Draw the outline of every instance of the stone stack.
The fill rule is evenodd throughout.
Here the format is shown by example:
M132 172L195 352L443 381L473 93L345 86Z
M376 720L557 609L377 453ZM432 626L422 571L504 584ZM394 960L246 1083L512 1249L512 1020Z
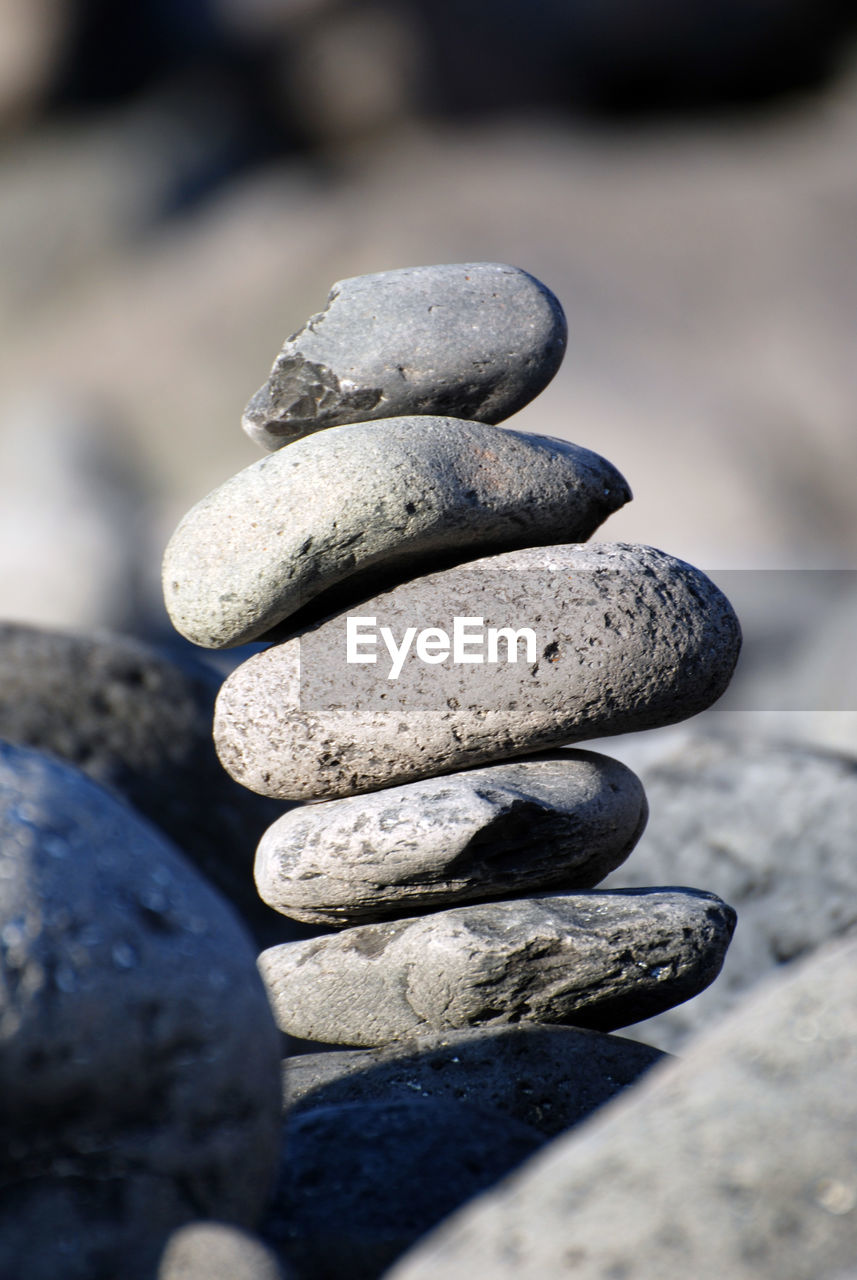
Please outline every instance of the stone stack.
M281 913L328 929L320 936L270 947L259 959L280 1027L294 1036L335 1044L378 1047L414 1035L532 1021L609 1031L659 1012L698 993L717 975L734 926L734 911L711 894L685 888L592 891L630 853L646 824L646 800L640 783L626 767L594 752L556 749L576 741L674 723L706 708L725 690L737 657L741 633L729 603L703 573L651 547L585 542L631 492L609 462L576 445L495 426L538 394L557 370L567 342L563 312L552 294L524 271L491 263L384 272L335 285L325 310L285 343L268 381L247 406L245 429L272 453L229 480L186 515L166 550L163 589L173 624L189 639L210 649L273 640L236 669L220 690L214 736L222 762L236 780L262 795L308 802L280 816L260 842L255 875L262 898Z

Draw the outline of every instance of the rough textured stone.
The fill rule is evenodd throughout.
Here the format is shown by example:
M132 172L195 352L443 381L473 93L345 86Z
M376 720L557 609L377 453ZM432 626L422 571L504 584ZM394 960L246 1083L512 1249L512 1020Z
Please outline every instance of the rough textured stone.
M321 1041L368 1046L383 1044L422 1031L515 1023L521 1019L610 1030L652 1015L697 993L717 976L734 927L735 912L713 895L686 888L551 896L456 908L422 917L352 928L335 935L276 946L258 958L279 1026L292 1035Z
M491 1280L533 1280L574 1274L575 1280L632 1277L636 1280L813 1280L849 1272L857 1250L857 943L837 943L763 987L718 1027L695 1042L684 1059L657 1069L639 1086L574 1133L555 1142L523 1171L444 1226L390 1274L389 1280L469 1280L475 1275Z
M288 811L264 835L257 851L255 880L265 902L299 920L336 924L375 920L460 901L479 900L553 886L567 889L592 888L631 853L648 817L645 795L636 775L617 762L595 753L567 751L412 783L364 796L305 806Z
M857 926L857 861L854 856L857 825L857 761L825 751L726 732L720 734L687 729L680 740L640 766L652 803L652 820L633 857L621 873L621 884L670 883L692 878L722 896L736 908L740 920L721 977L712 989L685 1007L667 1013L640 1030L642 1036L670 1049L681 1047L688 1036L719 1020L755 982L783 963L812 951L826 940Z
M556 296L526 271L502 264L478 263L409 268L346 279L333 286L325 308L285 343L264 386L252 397L244 413L243 428L255 442L272 451L299 437L340 424L407 415L443 415L492 423L501 422L533 399L554 376L565 352L568 327Z
M714 702L728 684L740 645L740 628L728 601L702 573L658 550L601 542L592 546L553 546L493 556L419 579L362 603L357 616L375 618L377 627L389 626L398 645L407 627L452 629L455 616L482 617L484 627L532 628L537 641L535 661L504 662L426 664L412 654L395 680L380 641L375 665L346 663L347 615L340 615L243 663L224 683L216 703L215 738L221 761L237 781L263 794L306 799L348 795L579 740L673 723L693 715Z
M144 817L162 829L239 910L262 946L286 939L289 925L259 902L252 885L252 851L261 834L283 811L283 806L254 796L232 782L220 767L211 738L211 722L220 676L189 658L180 663L133 639L104 633L85 637L5 622L0 625L0 738L62 758L123 798Z
M373 1280L407 1247L458 1206L496 1182L545 1143L545 1136L516 1119L471 1108L453 1100L415 1098L328 1106L293 1114L283 1126L283 1156L272 1208L259 1230L295 1268L302 1280L330 1280L346 1276L359 1280Z
M626 483L613 466L592 452L564 442L446 418L401 418L343 426L250 465L208 495L183 518L166 549L163 568L164 598L174 626L191 641L209 648L230 647L259 637L344 580L353 600L415 573L444 557L450 563L488 552L561 541L583 541L631 496Z
M240 1229L217 1222L196 1222L183 1227L172 1235L161 1258L156 1280L284 1280L284 1274L274 1253L258 1239Z
M168 1232L202 1214L241 1224L251 1224L264 1206L277 1150L281 1101L279 1043L249 939L224 901L156 831L82 774L37 753L3 744L0 748L0 1038L0 1141L3 1193L0 1211L0 1274L70 1280L119 1275L149 1280Z
M428 1035L380 1050L341 1050L292 1056L283 1061L284 1106L288 1112L333 1105L424 1098L444 1098L508 1115L550 1136L578 1123L631 1084L665 1055L649 1046L620 1037L583 1029L523 1023L517 1025Z

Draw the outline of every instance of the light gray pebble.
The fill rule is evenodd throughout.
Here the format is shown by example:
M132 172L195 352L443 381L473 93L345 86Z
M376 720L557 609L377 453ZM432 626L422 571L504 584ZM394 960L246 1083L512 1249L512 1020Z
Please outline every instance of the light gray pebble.
M251 439L270 451L317 430L345 423L404 415L439 414L491 423L502 421L531 401L555 375L565 352L568 326L557 298L528 272L505 264L477 263L405 268L343 280L333 285L325 309L285 342L267 381L246 406L242 425Z
M630 1039L589 1030L525 1022L508 1026L430 1033L381 1049L336 1050L290 1056L283 1061L284 1108L289 1112L350 1102L387 1101L420 1098L445 1098L514 1117L551 1137L579 1122L637 1080L664 1055L658 1050Z
M280 1028L297 1037L372 1048L422 1031L501 1025L526 1020L586 1027L608 1031L652 1015L695 995L717 976L734 927L735 912L714 895L687 889L652 889L549 896L456 908L417 918L351 928L336 935L276 946L260 954L259 963Z
M255 1236L228 1224L211 1221L200 1221L183 1226L170 1237L159 1264L156 1280L285 1280L285 1275L276 1256L271 1249Z
M448 418L396 418L340 427L246 467L197 504L181 521L166 550L163 567L164 599L173 625L192 642L211 648L229 647L258 638L343 582L354 599L438 564L439 556L451 564L487 552L561 541L582 541L632 496L625 481L612 465L592 452L566 442Z
M478 900L554 886L569 889L592 888L627 857L643 830L648 813L640 781L625 766L597 753L568 751L414 782L363 796L298 807L280 817L263 836L257 852L255 876L260 895L269 905L300 920L330 924L359 923L463 901Z
M625 1277L648 1280L819 1280L851 1274L857 1251L857 941L835 943L768 980L717 1026L696 1038L683 1058L658 1068L638 1086L578 1130L560 1138L516 1175L431 1234L389 1274L388 1280L535 1280L569 1275L581 1280Z
M279 1038L255 964L255 950L228 905L155 829L76 770L29 750L0 744L0 1170L0 1275L39 1280L90 1280L98 1274L150 1280L167 1234L200 1213L251 1225L265 1203L278 1149L281 1104Z
M415 580L362 603L354 616L375 619L374 632L388 625L397 646L408 628L453 630L455 616L482 618L480 655L486 657L488 628L530 628L536 641L529 655L519 643L520 661L507 662L501 640L498 662L428 664L412 647L396 679L382 643L376 642L374 665L347 662L348 615L343 613L246 661L223 683L215 710L215 741L222 763L237 781L262 794L298 799L331 798L368 791L589 738L670 724L696 714L716 700L728 684L740 647L740 626L727 600L703 573L662 552L641 546L602 543L528 549L482 559Z

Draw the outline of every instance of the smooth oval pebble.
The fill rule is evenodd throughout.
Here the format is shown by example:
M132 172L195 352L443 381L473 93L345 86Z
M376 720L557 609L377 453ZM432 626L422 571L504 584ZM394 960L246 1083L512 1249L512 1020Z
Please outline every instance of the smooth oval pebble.
M280 1124L280 1041L255 964L255 950L228 905L155 829L76 770L32 751L0 744L0 1127L0 1275L39 1280L86 1280L107 1274L149 1280L167 1234L200 1214L250 1226L263 1208L276 1161Z
M258 846L255 875L261 897L271 906L302 921L336 924L371 921L455 902L496 897L545 887L592 888L627 857L644 828L648 810L641 783L627 767L597 753L570 751L433 778L357 797L304 806L288 811L269 828Z
M235 779L259 793L298 799L331 798L376 789L575 741L674 723L699 712L716 700L728 684L740 647L740 627L728 601L703 573L655 549L623 544L533 548L487 558L412 581L361 604L354 616L374 618L377 629L386 624L398 646L408 627L453 629L455 616L481 617L485 626L533 629L535 662L521 649L521 661L429 663L412 654L396 680L383 643L376 644L376 663L347 663L347 614L341 614L291 640L252 657L233 672L221 688L215 710L215 739L219 757Z
M289 1034L316 1041L373 1047L424 1031L499 1025L523 1020L578 1026L607 1031L647 1018L699 993L717 976L734 928L735 912L714 895L690 889L651 889L550 896L455 908L417 918L355 927L341 933L270 948L258 958L279 1026Z
M347 279L333 285L325 309L285 342L266 382L247 404L241 425L258 445L273 451L299 437L340 424L403 415L444 415L492 423L502 421L531 401L555 375L565 352L568 331L562 307L554 294L527 272L505 264L479 263L406 268Z
M191 641L209 648L229 647L258 638L324 592L349 579L348 587L359 593L362 574L414 576L421 564L435 567L441 554L449 563L494 550L587 539L605 518L631 498L626 482L609 462L574 444L475 423L435 417L394 419L339 427L250 465L203 499L181 521L166 550L163 568L164 597L173 625ZM377 575L363 594L378 590Z
M182 1227L170 1237L159 1264L156 1280L285 1280L284 1274L274 1253L257 1238L244 1231L220 1222L200 1221Z

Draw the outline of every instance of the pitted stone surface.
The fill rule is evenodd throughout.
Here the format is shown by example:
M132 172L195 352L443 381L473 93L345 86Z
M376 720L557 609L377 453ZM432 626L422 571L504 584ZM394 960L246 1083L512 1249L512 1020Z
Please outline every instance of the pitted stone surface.
M120 1275L149 1280L167 1234L200 1214L246 1225L252 1223L265 1202L278 1146L280 1102L279 1038L256 967L254 949L230 908L156 830L77 771L32 751L1 744L0 749L0 1107L0 1275L87 1280L96 1275Z
M333 798L375 789L581 740L675 723L714 703L728 684L740 647L740 627L728 601L703 573L657 550L633 545L601 543L528 549L486 558L415 580L362 603L357 616L375 618L375 627L388 626L398 645L408 628L452 628L457 615L482 618L483 628L530 628L536 639L534 663L519 644L519 660L493 662L428 664L412 652L395 680L381 642L374 665L347 663L347 614L341 614L244 662L223 684L215 711L215 740L221 760L235 779L259 793L294 799Z
M583 1127L559 1139L512 1178L444 1224L388 1275L388 1280L533 1280L572 1275L578 1280L625 1276L640 1280L813 1280L852 1275L857 1247L857 941L835 943L805 961L784 968L713 1029L698 1037L682 1059L667 1064Z
M263 947L289 938L288 925L260 902L252 887L253 848L263 832L281 814L283 806L251 794L224 775L211 741L211 720L221 677L190 657L178 661L130 637L101 632L94 635L67 634L15 623L0 623L0 739L30 747L67 761L129 803L143 817L158 826L231 901Z
M596 1031L523 1022L516 1025L428 1034L379 1050L340 1050L291 1056L283 1061L284 1108L290 1112L350 1102L412 1100L416 1097L446 1098L514 1117L551 1137L579 1122L637 1080L654 1064L667 1059L660 1051L638 1042Z
M426 417L359 423L334 429L246 467L197 504L181 521L164 554L163 579L165 603L174 626L192 642L211 648L229 647L258 638L327 591L344 583L357 599L390 582L410 577L444 557L449 564L483 553L562 541L583 541L631 496L625 481L612 465L592 452L566 442L448 418Z
M717 976L734 927L735 912L714 895L687 889L654 889L549 896L458 908L407 920L354 927L335 935L277 946L260 954L259 963L280 1028L298 1037L371 1048L422 1031L501 1025L525 1020L611 1030L655 1014L696 994Z
M329 924L356 923L461 902L523 893L552 886L573 889L594 887L629 854L645 825L647 810L643 788L632 772L617 762L595 753L569 751L433 778L366 795L293 808L270 827L261 840L256 859L256 883L265 902L299 920Z
M557 297L526 271L502 264L478 263L407 268L342 280L333 286L325 309L285 342L266 383L251 399L242 418L245 431L257 443L270 451L309 433L340 424L405 415L443 415L492 423L501 422L533 399L554 376L566 351L567 325Z

